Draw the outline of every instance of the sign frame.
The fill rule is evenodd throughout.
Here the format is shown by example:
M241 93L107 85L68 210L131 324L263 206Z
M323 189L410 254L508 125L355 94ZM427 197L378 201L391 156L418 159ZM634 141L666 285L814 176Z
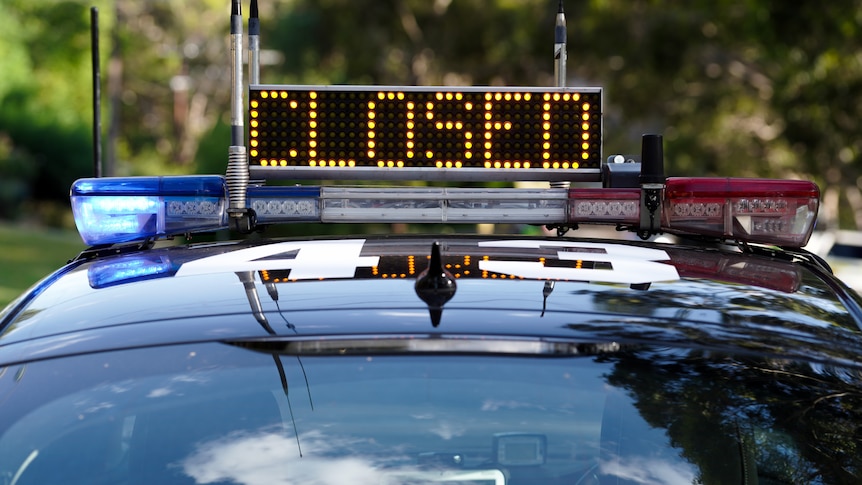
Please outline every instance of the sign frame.
M602 87L521 87L437 86L277 85L262 84L249 86L248 153L251 179L326 180L399 180L478 182L487 181L563 181L592 182L601 180L602 154ZM537 106L553 103L540 114L546 120L558 106L572 113L565 130L584 137L583 150L579 147L571 157L579 166L574 169L566 159L561 164L545 153L543 161L535 148L531 148L534 160L526 160L523 167L521 160L483 160L492 156L481 147L509 141L491 130L473 134L477 148L473 148L471 166L462 166L459 160L434 160L419 153L414 167L409 161L400 166L393 162L364 160L350 164L348 160L322 156L319 164L306 155L310 143L325 145L327 132L309 137L309 116L317 117L318 103L290 104L291 99L314 93L324 100L327 95L342 92L356 94L360 99L354 103L387 103L408 102L411 98L435 96L426 106L412 106L409 116L415 116L418 123L426 123L424 133L436 133L426 125L435 114L435 100L453 106L459 96L490 97L489 101L471 111L473 127L482 119L495 123L497 132L511 130L513 143L520 134L529 131L531 146L536 147L554 136L536 113ZM517 130L519 120L502 129L505 114L498 115L490 106L498 107L504 101L511 111L514 103L527 102L533 110L530 121L533 127L542 126L539 130ZM280 138L271 127L262 124L306 123L299 128L303 138ZM348 113L350 117L365 116L359 123L368 123L368 117L375 117L374 108L365 110L361 112L353 105ZM363 140L355 141L364 149L373 135L374 123L369 123L368 131L362 134ZM264 102L273 103L275 95L282 108L280 114L265 111ZM448 121L459 121L459 112L440 110L440 117ZM299 122L283 116L294 109L298 111ZM297 158L293 145L306 150ZM392 133L407 135L407 128L402 128ZM263 145L281 144L278 150ZM394 122L410 126L402 119ZM565 138L566 147L571 140L573 136ZM323 123L324 114L317 118ZM580 106L590 106L582 111Z

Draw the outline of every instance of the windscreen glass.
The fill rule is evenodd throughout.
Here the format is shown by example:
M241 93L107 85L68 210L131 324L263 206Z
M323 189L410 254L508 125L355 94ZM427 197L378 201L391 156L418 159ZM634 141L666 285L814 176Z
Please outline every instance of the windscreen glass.
M430 354L332 352L322 356L299 352L274 354L218 342L77 356L7 367L0 373L0 484L299 484L394 484L411 483L529 484L857 483L861 477L859 372L810 364L641 347L566 356L440 353Z

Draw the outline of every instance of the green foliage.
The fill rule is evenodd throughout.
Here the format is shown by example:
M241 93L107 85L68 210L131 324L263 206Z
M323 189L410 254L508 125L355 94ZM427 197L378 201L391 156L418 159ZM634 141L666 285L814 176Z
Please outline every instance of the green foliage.
M5 33L0 38L0 52L4 52L2 62L3 74L0 78L0 99L16 87L25 83L32 72L32 67L27 50L26 40L23 35L23 30L18 17L14 12L6 13L4 8L4 15L0 15L0 29ZM0 1L0 7L4 3Z
M30 196L30 190L36 170L34 161L29 153L13 145L8 135L2 135L0 139L0 218L12 219L20 212L24 203Z
M620 1L592 2L580 30L576 26L574 44L581 45L590 58L576 68L586 76L603 79L615 111L604 120L608 132L634 125L665 133L669 173L691 175L764 176L814 179L829 191L846 195L847 199L825 197L825 222L835 225L839 204L859 198L862 145L858 136L862 112L862 52L856 40L860 34L860 1L848 0L824 4L771 1L719 2L703 1L669 5L665 2L637 2L625 9ZM843 211L844 225L862 226L862 203ZM633 143L628 150L638 150Z
M7 97L3 109L0 113L0 136L4 147L0 149L0 176L5 187L11 186L16 188L4 197L13 197L17 193L28 198L53 201L67 204L69 187L75 179L93 175L91 136L85 125L64 125L45 112L32 112L27 109L24 95ZM15 205L17 209L24 200L20 197ZM6 218L14 214L5 213Z
M103 1L92 2L51 0L38 2L15 0L0 0L0 8L3 12L0 23L5 35L0 43L3 48L4 77L0 84L0 98L6 106L5 97L15 92L26 93L25 105L34 111L50 113L55 122L65 125L77 125L89 123L92 118L91 103L92 97L89 16L89 6L107 3Z
M89 2L59 1L28 2L17 0L0 0L0 27L4 32L0 47L4 53L2 60L3 75L0 79L0 192L0 218L16 219L34 215L25 207L33 207L32 201L52 201L68 207L68 190L74 179L92 174L91 121L92 84L90 74L91 66L89 20Z
M11 225L0 222L0 246L3 250L0 254L0 310L28 288L46 275L56 270L78 254L85 246L76 232L68 230L54 230L36 229L22 225Z
M196 153L194 164L196 168L196 173L203 174L223 174L226 170L228 156L228 152L227 148L230 140L231 132L229 124L220 119L212 129L207 133L203 137Z
M299 0L277 10L273 19L263 24L263 35L269 48L279 49L284 55L285 61L266 74L272 78L281 77L299 82L412 85L454 84L547 85L551 79L553 67L549 62L556 8L543 8L549 3L537 0L509 1L462 0L458 1L390 0L362 3L333 0L319 1Z

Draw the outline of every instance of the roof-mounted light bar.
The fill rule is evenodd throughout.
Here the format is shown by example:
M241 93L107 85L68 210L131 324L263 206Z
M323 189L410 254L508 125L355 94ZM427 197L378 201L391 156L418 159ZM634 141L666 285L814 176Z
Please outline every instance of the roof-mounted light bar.
M819 189L813 182L796 180L743 179L735 178L670 178L667 183L662 228L669 232L718 237L741 241L797 247L806 245L813 229L819 206Z
M510 223L551 224L560 223L566 220L567 193L565 189L493 189L471 188L406 188L322 187L321 192L321 222L353 222L357 221L374 222L435 223Z
M250 208L254 213L258 224L264 224L299 222L321 222L320 202L321 188L312 186L281 187L277 186L250 186L248 190L248 199Z
M325 222L372 223L384 222L429 223L520 223L571 226L582 224L613 224L640 232L642 188L530 189L367 187L253 186L248 189L247 199L259 223ZM662 206L658 232L706 236L720 239L794 247L804 247L811 233L819 205L819 190L815 184L805 181L711 178L668 178L657 202ZM83 179L72 186L72 205L79 231L87 244L96 245L134 241L193 232L218 230L227 226L225 179L217 176Z
M819 190L813 182L794 180L705 178L668 178L663 192L660 231L669 233L712 237L720 239L794 247L801 247L808 243L819 207ZM598 223L613 223L636 228L640 220L640 205L641 189L571 189L569 196L569 223L579 224Z
M194 232L213 231L226 226L226 190L224 178L220 176L174 176L164 177L95 178L76 180L71 189L71 202L74 216L79 233L86 244L99 245L135 241Z

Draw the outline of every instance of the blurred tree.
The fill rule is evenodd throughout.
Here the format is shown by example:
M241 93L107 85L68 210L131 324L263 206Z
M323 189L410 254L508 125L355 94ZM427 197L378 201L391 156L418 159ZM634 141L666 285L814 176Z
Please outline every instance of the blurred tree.
M609 130L624 126L664 132L670 173L691 175L764 176L811 178L825 188L822 218L833 229L839 222L838 207L849 201L851 211L841 211L841 225L862 228L861 178L862 144L858 136L862 111L862 50L858 43L862 21L862 1L840 0L827 5L773 1L699 1L676 4L654 1L625 2L613 0L593 0L570 41L587 57L576 69L582 77L603 79L613 106L605 122Z
M757 358L742 358L738 360L712 352L694 350L687 353L643 350L598 358L614 364L614 370L607 375L608 384L626 389L643 418L653 427L665 430L671 444L681 449L681 456L697 466L702 474L696 483L732 483L740 480L738 468L732 479L726 474L726 466L740 458L727 452L743 451L753 457L760 483L822 483L845 484L855 483L861 466L858 440L847 438L859 436L859 393L855 383L859 376L857 371L779 359ZM736 447L727 447L728 442L737 442Z
M128 0L115 0L114 10L118 28L113 34L115 53L111 59L109 76L113 77L109 88L115 101L120 104L114 123L119 123L118 157L137 161L148 160L151 168L119 167L120 171L189 171L202 136L213 127L229 102L229 68L226 37L230 4L221 0L195 0L183 2L139 2Z
M265 44L284 53L284 63L275 68L273 76L300 82L307 82L426 85L520 85L549 85L552 81L551 46L556 5L546 0L386 0L361 4L344 0L298 0L276 10L274 19L263 22Z
M0 43L4 53L1 62L4 74L0 80L0 136L3 148L0 152L0 176L6 199L14 199L15 207L20 208L24 198L51 200L66 206L72 180L92 174L92 100L90 6L99 7L103 77L105 124L108 128L106 174L188 172L200 139L214 124L228 102L225 35L229 6L222 0L199 0L182 3L154 1L138 2L127 0L47 0L39 2L20 0L0 0L0 26L5 31ZM16 209L3 211L7 217L20 212Z
M0 43L3 54L1 62L3 73L0 80L0 173L4 218L18 218L22 216L26 201L67 201L69 187L75 178L92 173L89 125L91 121L90 56L89 11L77 2L58 1L31 2L20 0L0 0L0 26L4 33Z

